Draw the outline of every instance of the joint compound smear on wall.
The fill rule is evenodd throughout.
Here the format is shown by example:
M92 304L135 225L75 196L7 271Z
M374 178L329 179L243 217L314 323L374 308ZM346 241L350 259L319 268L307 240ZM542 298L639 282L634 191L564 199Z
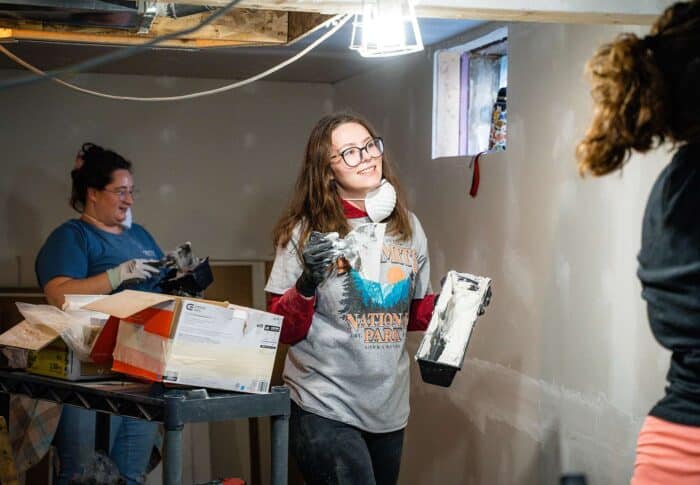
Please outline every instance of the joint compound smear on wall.
M601 477L616 478L614 482L629 480L635 447L629 445L635 442L645 416L634 416L615 407L603 394L593 395L580 393L556 384L533 378L501 365L477 359L469 359L464 362L461 374L463 392L450 393L450 397L461 410L465 411L470 421L484 435L490 421L496 421L512 427L525 434L542 446L555 432L559 437L559 450L562 470L593 470L593 476L599 469Z

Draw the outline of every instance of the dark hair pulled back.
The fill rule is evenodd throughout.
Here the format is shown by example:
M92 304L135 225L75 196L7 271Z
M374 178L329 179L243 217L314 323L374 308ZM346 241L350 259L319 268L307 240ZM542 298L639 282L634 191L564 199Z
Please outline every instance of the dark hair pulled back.
M87 191L90 187L101 191L112 181L113 173L117 170L123 169L131 172L131 163L115 152L92 143L84 143L77 156L76 167L71 171L72 187L70 202L71 207L80 213L84 210L87 196Z

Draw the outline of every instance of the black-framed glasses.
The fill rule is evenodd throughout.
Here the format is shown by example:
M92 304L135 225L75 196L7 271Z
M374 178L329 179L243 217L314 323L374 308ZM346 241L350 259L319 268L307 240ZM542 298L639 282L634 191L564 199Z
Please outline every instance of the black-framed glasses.
M383 141L381 137L375 137L366 143L364 147L349 147L341 151L335 157L341 157L347 166L353 168L357 166L362 162L363 158L362 152L366 151L369 157L374 158L381 156L384 151Z
M127 193L133 199L137 198L140 192L135 188L119 187L114 189L110 189L104 188L103 191L112 193L119 197L120 200L125 200L127 197Z

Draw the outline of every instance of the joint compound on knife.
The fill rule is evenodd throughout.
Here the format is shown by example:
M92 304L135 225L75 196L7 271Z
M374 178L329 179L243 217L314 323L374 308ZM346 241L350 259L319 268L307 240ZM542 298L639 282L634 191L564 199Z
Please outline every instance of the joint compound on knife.
M430 324L425 334L417 353L416 358L460 368L477 318L483 312L483 308L489 304L491 292L490 288L491 282L490 278L453 271L449 271L433 313Z
M334 241L334 246L340 256L348 265L361 274L363 278L372 281L380 281L381 260L382 250L386 228L386 223L366 223L358 226L346 235L345 238Z

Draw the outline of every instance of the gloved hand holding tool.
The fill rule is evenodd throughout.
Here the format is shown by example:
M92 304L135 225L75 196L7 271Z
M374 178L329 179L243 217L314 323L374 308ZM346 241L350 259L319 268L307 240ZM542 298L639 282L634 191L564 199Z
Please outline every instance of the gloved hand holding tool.
M316 289L324 280L328 276L330 267L339 256L337 248L335 246L335 242L339 237L338 233L333 232L324 234L319 232L312 231L304 248L302 255L304 265L304 269L302 274L296 282L296 287L300 294L308 298L314 296Z
M160 262L144 259L133 259L124 262L117 266L106 271L108 277L113 290L115 290L121 285L125 283L133 283L143 281L159 274L160 270L154 266Z

